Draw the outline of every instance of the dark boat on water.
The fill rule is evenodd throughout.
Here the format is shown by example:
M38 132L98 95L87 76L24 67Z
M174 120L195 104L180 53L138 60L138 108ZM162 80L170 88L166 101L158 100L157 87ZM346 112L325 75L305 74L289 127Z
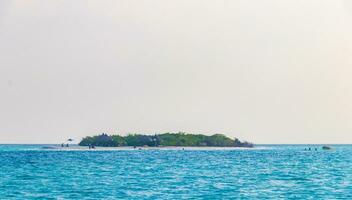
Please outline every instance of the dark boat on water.
M325 150L331 150L333 148L328 146L323 146L322 149Z

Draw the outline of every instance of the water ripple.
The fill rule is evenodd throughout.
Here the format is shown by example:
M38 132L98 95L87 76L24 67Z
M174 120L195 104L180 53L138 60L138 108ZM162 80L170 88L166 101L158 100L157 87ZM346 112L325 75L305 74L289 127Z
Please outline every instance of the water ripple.
M237 199L352 199L352 145L337 145L333 151L304 151L304 146L271 146L264 148L252 150L235 151L181 151L159 151L155 150L143 151L52 151L40 150L40 146L0 146L0 199Z

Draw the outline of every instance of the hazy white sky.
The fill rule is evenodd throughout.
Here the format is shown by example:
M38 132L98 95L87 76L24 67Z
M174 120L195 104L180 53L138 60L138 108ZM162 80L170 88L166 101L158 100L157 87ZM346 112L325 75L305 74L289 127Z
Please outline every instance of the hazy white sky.
M0 0L0 143L59 143L68 138L79 139L84 136L104 132L112 133L182 131L201 133L223 133L258 143L352 143L352 2L348 0L207 0L150 0L146 1L126 0L59 0L55 1L39 0Z

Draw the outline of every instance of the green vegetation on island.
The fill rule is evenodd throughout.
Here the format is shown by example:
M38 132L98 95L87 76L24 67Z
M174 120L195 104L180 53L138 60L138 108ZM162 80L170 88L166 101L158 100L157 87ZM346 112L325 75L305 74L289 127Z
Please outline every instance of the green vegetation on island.
M126 136L114 135L109 135L104 133L100 135L92 136L88 136L82 139L79 145L82 146L97 146L108 147L131 146L147 146L151 147L162 146L174 146L197 147L253 147L253 144L248 142L241 142L238 138L232 139L222 134L215 134L210 136L199 134L189 134L181 132L177 133L167 133L151 135L137 134L130 134Z

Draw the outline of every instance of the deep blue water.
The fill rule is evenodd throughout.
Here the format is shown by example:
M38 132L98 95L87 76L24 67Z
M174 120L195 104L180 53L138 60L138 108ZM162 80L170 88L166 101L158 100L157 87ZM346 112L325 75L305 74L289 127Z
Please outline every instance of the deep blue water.
M268 145L263 148L251 150L218 150L214 151L166 150L76 151L44 150L41 145L0 145L0 199L352 199L352 145L333 145L334 151L321 151L321 145L316 146L319 151L305 151L304 147L314 147L310 145Z

